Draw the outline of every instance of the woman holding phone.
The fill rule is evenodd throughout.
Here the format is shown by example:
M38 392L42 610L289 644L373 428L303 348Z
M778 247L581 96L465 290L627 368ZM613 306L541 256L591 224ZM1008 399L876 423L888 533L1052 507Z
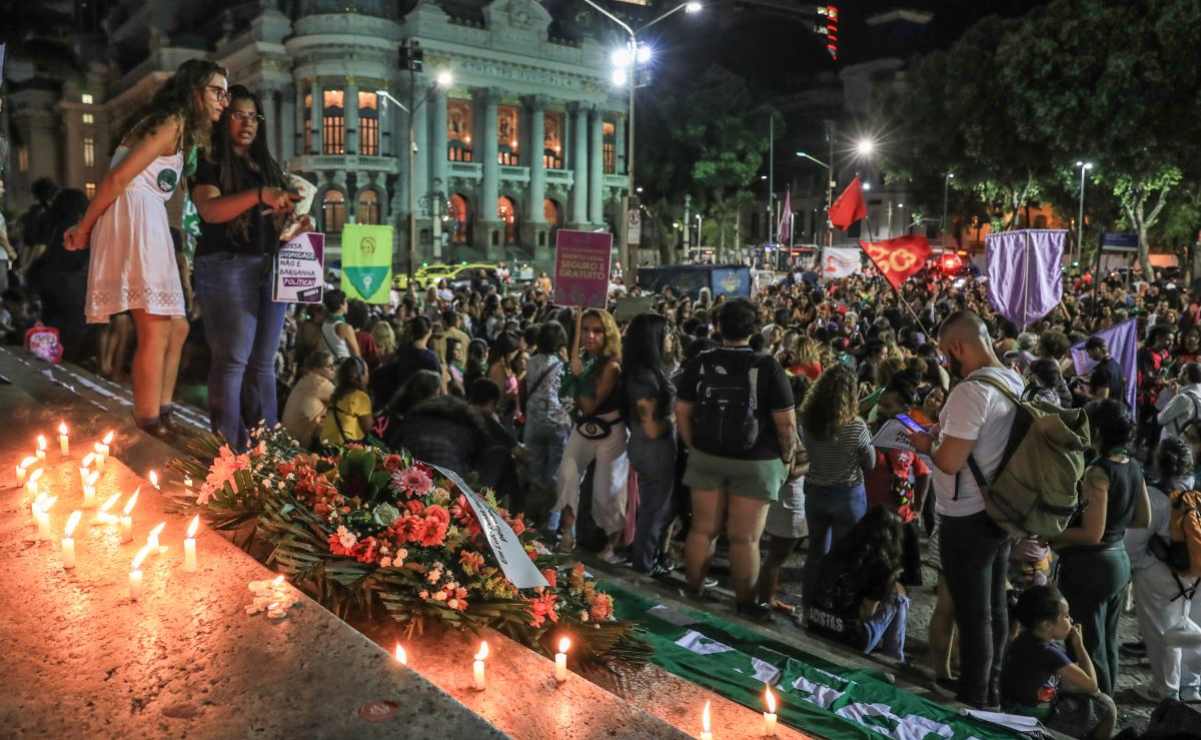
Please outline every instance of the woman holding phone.
M133 414L138 427L158 436L168 433L162 416L170 411L183 344L188 334L184 297L165 206L178 185L186 163L190 164L198 148L207 147L213 123L218 120L228 101L226 73L218 64L195 58L183 63L152 99L147 114L136 118L112 156L110 167L80 222L63 235L64 248L74 251L91 246L85 313L88 323L107 323L114 317L131 313L138 338L133 364Z
M192 193L202 224L196 252L194 280L211 356L208 384L211 427L238 451L249 446L249 430L262 420L269 428L279 421L274 362L284 321L286 304L272 301L274 274L271 266L285 218L299 197L286 191L286 175L267 149L263 108L257 96L244 86L236 85L229 91L229 104L214 130L212 152L198 165Z

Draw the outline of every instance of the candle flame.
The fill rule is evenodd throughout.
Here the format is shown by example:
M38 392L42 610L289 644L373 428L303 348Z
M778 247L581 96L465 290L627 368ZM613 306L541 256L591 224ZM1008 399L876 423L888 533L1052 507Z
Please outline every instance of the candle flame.
M128 501L123 508L123 514L127 516L131 515L132 510L136 504L140 491L140 485Z
M765 698L767 706L767 713L772 714L776 714L776 700L774 695L769 686L765 692Z
M102 443L107 446L107 445L111 444L113 439L114 433L113 431L109 431L102 439Z
M68 429L66 423L60 421L60 424L58 426L58 434L65 437L68 433Z
M707 700L704 706L702 718L702 726L703 732L707 733L711 732L710 705L710 701Z
M69 518L65 528L65 537L69 538L72 537L74 530L78 524L83 513L77 510L72 513Z
M474 657L475 657L475 660L486 660L488 656L489 652L488 642L482 640L479 650Z
M43 451L47 449L47 441L45 435L38 435L37 440L37 448Z
M131 563L131 572L140 570L140 568L143 562L150 553L152 548L148 543L140 549L134 557Z
M161 522L151 530L148 536L148 543L152 542L157 544L162 531L166 527L166 522Z
M95 456L95 452L89 453L82 458L81 464L81 468L87 469L92 465L95 460L96 454Z
M190 539L195 537L199 524L199 514L195 515L188 528L187 531L186 537Z
M396 661L403 665L407 665L407 655L405 649L401 644L397 643L395 646L394 655Z
M567 653L569 650L571 642L569 638L563 636L559 642L558 652L563 653Z
M101 506L99 510L99 514L105 514L117 503L120 498L121 494L117 493L109 497Z
M23 469L27 469L31 466L37 463L38 459L34 456L28 456L22 460L19 466Z
M157 473L153 470L151 470L148 475L149 481L154 488L159 488L159 485Z

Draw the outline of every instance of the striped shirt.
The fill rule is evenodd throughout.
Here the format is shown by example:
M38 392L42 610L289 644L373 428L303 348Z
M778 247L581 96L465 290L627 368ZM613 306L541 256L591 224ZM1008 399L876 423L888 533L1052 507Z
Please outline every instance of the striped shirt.
M819 440L801 425L801 438L809 459L809 469L806 475L807 483L823 486L852 486L864 483L864 471L874 468L876 455L866 423L861 418L857 418L839 430L828 440Z

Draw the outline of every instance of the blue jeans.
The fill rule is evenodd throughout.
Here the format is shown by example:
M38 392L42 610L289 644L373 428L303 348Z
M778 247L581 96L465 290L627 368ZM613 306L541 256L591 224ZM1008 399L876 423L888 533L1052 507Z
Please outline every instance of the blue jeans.
M811 596L815 591L820 572L821 561L830 550L865 514L867 509L865 488L863 484L832 486L818 485L805 481L805 512L809 535L808 552L803 571L803 598L806 605L812 603Z
M632 548L632 566L640 572L649 573L655 566L666 530L674 515L674 489L676 461L676 439L672 430L659 439L647 439L639 429L632 432L628 445L629 459L638 476L638 505L636 515L636 533Z
M221 254L199 256L195 263L194 278L196 298L202 310L205 333L211 356L208 381L211 430L223 436L237 450L247 449L249 442L248 430L261 421L271 428L278 422L278 403L274 362L279 346L287 304L273 302L271 259L264 256Z
M883 654L903 662L907 620L910 602L909 598L895 593L879 604L873 615L864 623L865 635L864 655L868 655L879 648Z

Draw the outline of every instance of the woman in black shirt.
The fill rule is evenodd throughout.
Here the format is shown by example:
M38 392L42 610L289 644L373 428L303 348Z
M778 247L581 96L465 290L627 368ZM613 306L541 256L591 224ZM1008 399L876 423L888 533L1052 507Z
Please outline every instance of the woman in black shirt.
M272 259L286 214L291 211L295 197L287 192L284 172L268 152L261 103L251 91L239 85L230 88L230 102L214 130L212 151L198 166L191 192L202 221L195 262L195 293L201 309L211 356L208 399L212 429L239 450L248 447L248 430L261 421L273 427L278 419L274 357L279 344L286 304L272 302Z

